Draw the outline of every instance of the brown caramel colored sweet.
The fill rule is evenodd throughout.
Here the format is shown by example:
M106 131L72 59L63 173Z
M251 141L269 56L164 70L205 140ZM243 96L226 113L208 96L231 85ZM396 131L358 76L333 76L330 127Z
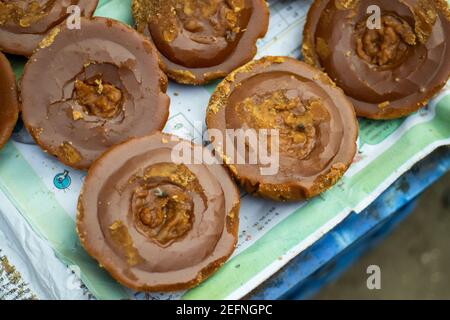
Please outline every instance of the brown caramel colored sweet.
M16 85L16 79L10 64L6 57L0 52L0 149L3 147L10 137L18 118L19 110L18 95Z
M309 64L322 68L344 91L354 104L358 116L374 119L391 119L405 116L416 111L427 103L448 81L450 74L450 10L446 0L358 0L352 1L338 0L314 1L310 9L304 31L303 55ZM376 8L381 8L378 26L377 21Z
M52 28L66 20L71 14L69 7L75 5L79 7L81 16L91 17L94 12L99 0L0 0L0 50L14 54L26 56L31 56L34 51Z
M26 65L21 83L22 89L22 109L24 123L38 144L47 152L59 158L63 163L78 169L86 169L107 149L132 137L144 136L160 130L165 126L169 112L169 99L165 92L167 88L167 78L159 67L158 54L153 45L135 30L117 21L104 18L81 19L81 30L71 30L63 25L56 27L44 41L45 45L34 54Z
M307 199L317 195L334 185L342 176L351 164L355 155L358 127L353 107L342 91L331 80L326 74L304 63L288 57L267 57L248 64L231 73L217 88L210 101L206 121L210 132L219 130L226 138L220 141L210 137L216 151L224 160L235 177L247 192L279 201ZM259 133L263 129L275 129L279 134L279 144L272 147L271 141L276 137L270 133L265 144L259 137L260 146L251 145L250 140L245 140L245 148L240 148L236 138L230 136L241 129L251 129ZM261 170L270 166L261 160L261 148L268 150L268 154L279 151L279 170L270 174ZM257 162L252 164L249 150L259 149ZM238 160L237 154L246 161ZM230 146L226 144L235 141Z
M134 139L112 148L94 163L88 173L79 199L77 221L77 230L82 244L90 255L96 259L117 281L130 288L141 291L169 291L187 289L197 285L217 270L234 251L237 240L240 201L239 192L225 168L219 164L190 164L195 161L173 161L173 152L176 147L182 145L194 154L192 143L167 134L157 133L153 135ZM200 146L195 146L206 152L211 152Z
M266 2L262 0L133 0L132 7L137 30L152 40L159 51L167 74L171 78L180 83L198 85L207 83L211 80L223 77L236 68L251 60L257 52L256 41L265 35L268 28L269 14Z

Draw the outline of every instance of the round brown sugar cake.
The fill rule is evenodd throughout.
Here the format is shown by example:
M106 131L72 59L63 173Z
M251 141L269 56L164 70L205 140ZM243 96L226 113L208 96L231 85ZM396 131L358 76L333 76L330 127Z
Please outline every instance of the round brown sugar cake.
M224 167L219 164L207 165L199 161L181 161L174 157L178 146L195 154L194 147L210 153L207 149L171 135L157 133L153 135L134 139L113 148L96 161L88 173L79 200L77 222L77 229L81 242L90 255L96 259L114 278L127 287L142 291L170 291L191 288L204 280L219 268L228 258L234 250L237 240L240 198L238 190Z
M342 91L330 80L326 74L304 63L288 57L266 57L260 60L252 62L234 71L219 84L210 101L206 120L213 146L216 151L224 160L235 177L247 192L280 201L310 198L319 194L332 186L340 179L352 162L356 151L356 142L358 134L358 126L353 107ZM256 137L255 142L250 139L253 132ZM267 161L265 157L278 154ZM259 133L266 132L265 136Z
M3 147L10 137L18 118L19 108L18 97L16 85L16 79L10 64L6 57L0 52L0 149Z
M269 14L266 2L262 0L215 0L211 1L201 0L133 0L132 8L137 30L152 40L159 51L167 74L177 82L197 85L206 83L211 80L223 77L236 68L251 60L257 52L256 41L265 35L268 28Z
M391 119L405 116L425 105L446 83L450 74L450 11L446 0L363 0L357 1L326 0L314 2L310 9L304 31L303 53L306 61L312 65L320 67L342 88L353 103L359 116L374 119Z
M158 55L153 45L135 30L117 21L104 18L81 19L81 30L70 30L64 25L55 28L48 37L43 40L45 44L34 54L26 65L21 83L22 89L22 110L24 123L36 142L47 152L55 156L65 164L78 169L86 169L107 149L130 138L150 134L163 128L167 120L169 112L169 99L165 92L167 88L167 78L159 67Z
M38 46L40 42L48 33L51 29L65 20L71 15L70 6L77 6L82 16L90 17L94 12L98 4L98 0L60 0L56 1L52 0L9 0L7 1L0 1L0 49L9 53L27 56L31 56L33 52Z

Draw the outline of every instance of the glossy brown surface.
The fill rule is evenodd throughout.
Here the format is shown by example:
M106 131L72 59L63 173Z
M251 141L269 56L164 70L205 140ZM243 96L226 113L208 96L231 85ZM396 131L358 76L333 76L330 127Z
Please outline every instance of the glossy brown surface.
M356 1L332 0L314 1L309 12L304 32L303 53L307 62L323 69L342 88L352 101L359 116L375 119L389 119L405 116L419 109L446 84L450 74L450 13L447 2L443 0L360 0ZM377 6L381 9L380 26L374 25L373 14L367 14L368 6Z
M210 1L200 0L133 0L133 14L138 31L151 39L159 50L167 74L177 82L191 84L203 84L211 80L223 77L236 68L251 60L256 53L256 41L265 35L268 27L269 13L265 0L214 0Z
M183 143L189 151L194 147L191 143L166 134L158 133L147 137L134 139L113 148L95 162L89 171L83 187L78 206L77 228L79 236L84 247L117 281L133 289L144 291L168 291L186 289L194 286L203 281L224 263L234 250L237 240L239 213L239 192L224 167L218 164L210 165L173 162L172 153L175 147Z
M16 84L16 79L9 62L5 56L0 51L0 150L10 137L18 118L19 108L18 98Z
M67 8L73 5L77 5L80 8L82 16L90 17L94 12L98 4L98 0L11 0L6 1L0 1L0 50L10 53L19 55L30 56L37 47L39 43L48 33L51 29L65 20L69 15Z
M227 129L276 129L279 133L279 169L276 174L262 175L261 168L266 167L260 160L257 164L239 164L229 152L226 142L221 145L213 141L214 148L221 154L231 171L244 188L250 193L281 201L288 200L296 200L313 197L334 185L352 163L356 150L356 141L358 133L358 126L352 105L339 88L322 72L302 62L286 57L268 57L249 63L229 75L217 88L210 101L206 120L208 129L218 129L224 136L228 135Z
M134 137L150 134L163 128L167 120L169 112L169 97L165 94L167 87L167 78L159 68L158 55L153 45L136 31L119 22L104 18L82 19L81 30L70 30L63 26L55 28L48 37L43 40L41 48L31 58L25 68L22 80L22 109L24 123L38 144L47 152L58 157L60 161L70 166L81 169L88 168L94 160L110 147Z

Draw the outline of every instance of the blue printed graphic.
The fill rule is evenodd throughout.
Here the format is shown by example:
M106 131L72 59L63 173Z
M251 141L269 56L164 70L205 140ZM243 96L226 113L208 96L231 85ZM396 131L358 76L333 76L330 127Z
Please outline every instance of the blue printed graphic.
M60 190L64 190L70 187L72 180L70 176L69 175L69 171L66 170L62 173L58 174L55 176L53 181L56 188Z

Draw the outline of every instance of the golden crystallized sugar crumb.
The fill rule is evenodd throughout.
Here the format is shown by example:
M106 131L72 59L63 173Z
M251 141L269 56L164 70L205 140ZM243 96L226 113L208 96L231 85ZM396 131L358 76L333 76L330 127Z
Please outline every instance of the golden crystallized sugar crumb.
M103 82L101 78L92 78L84 81L76 80L75 83L75 90L78 103L83 106L86 111L91 115L95 115L104 118L113 118L120 112L122 103L122 94L121 90L110 84Z
M170 70L166 72L168 72L181 83L183 83L190 84L191 82L196 80L196 77L191 71L187 70Z
M207 112L211 113L216 114L219 112L223 105L226 100L227 97L231 90L230 85L231 81L229 79L234 78L234 74L230 74L217 88L211 99Z
M435 2L436 7L444 16L447 20L450 20L450 8L449 4L447 0L434 0Z
M230 84L235 82L236 75L243 73L250 73L253 69L255 65L262 63L268 66L273 63L281 64L286 61L285 57L271 56L261 58L259 61L254 60L240 67L231 73L220 83L211 99L211 101L208 108L208 112L215 114L219 112L226 98L231 91Z
M258 189L257 193L265 195L271 195L272 198L276 198L280 200L289 200L289 198L285 198L283 197L284 195L288 196L288 195L292 194L292 189L290 186L286 185L279 185L263 184L258 185Z
M331 51L327 43L324 38L318 37L317 36L316 43L316 49L317 53L322 60L325 60L331 53Z
M329 77L327 73L323 72L317 72L312 78L313 80L322 82L323 84L331 86L332 88L336 88L337 86L335 82Z
M83 113L79 111L74 111L72 112L73 120L76 121L77 121L84 118Z
M379 104L378 107L381 109L383 109L390 105L390 102L389 101L385 101L385 102Z
M8 1L0 1L0 26L5 24L8 22L13 22L17 25L23 28L29 27L36 22L43 18L47 14L44 6L41 7L38 1L33 1L27 5L25 9L13 3L4 3Z
M258 61L254 60L240 67L236 70L229 74L225 79L231 82L234 82L234 80L237 74L242 73L250 73L253 69L257 62ZM269 61L269 57L265 57L260 60L260 61L264 63Z
M78 220L82 220L84 217L84 211L82 206L81 201L83 197L83 192L81 191L79 196L79 200L77 204L77 218ZM78 230L78 224L77 226L77 232Z
M31 132L33 136L38 138L43 132L45 130L42 128L31 128Z
M49 47L54 41L57 36L60 32L62 30L58 27L56 27L52 29L44 39L43 38L39 44L39 46L41 49Z
M155 165L145 170L144 174L144 178L147 179L157 177L166 177L176 184L189 189L194 187L198 184L197 179L193 173L184 165L166 164L158 164L160 165Z
M335 0L335 5L337 9L343 10L354 9L358 4L360 0Z
M347 168L345 164L341 163L337 163L332 165L331 170L327 173L320 176L317 180L316 184L317 184L319 189L318 192L320 192L327 189L336 184L336 183L344 174Z
M304 42L302 45L302 51L304 58L305 62L310 65L315 65L314 53L313 53L314 51L308 43L310 42L309 39L310 38L308 34L304 36L306 37L305 38Z
M57 153L62 160L66 163L70 165L74 165L81 161L82 158L79 152L68 142L64 142L59 148L58 152Z
M415 21L415 32L418 38L421 43L426 43L433 29L433 25L435 24L438 14L435 1L426 0L419 0L413 10L414 17Z
M285 62L287 60L283 57L274 57L272 60L273 64L274 63L280 64Z
M219 70L215 70L217 71L208 72L204 73L203 76L206 81L208 81L223 77L224 74L226 74L226 72Z
M220 110L219 103L215 102L211 103L208 109L208 112L210 112L214 114L217 114Z
M103 92L103 88L104 89L103 85L103 81L100 79L95 79L95 83L97 86L97 92L100 96Z
M123 250L127 260L128 265L133 266L137 265L141 260L141 258L137 250L134 246L133 241L130 235L126 226L120 220L116 220L113 224L111 224L109 228L111 236L115 243Z

